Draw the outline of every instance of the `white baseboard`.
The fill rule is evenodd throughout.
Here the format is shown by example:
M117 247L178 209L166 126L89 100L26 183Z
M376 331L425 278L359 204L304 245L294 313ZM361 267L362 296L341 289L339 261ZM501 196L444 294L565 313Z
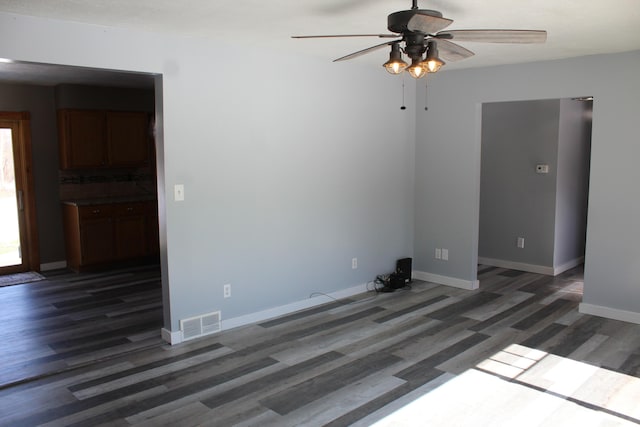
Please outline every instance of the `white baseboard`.
M478 264L487 265L497 267L511 269L528 272L552 276L556 276L583 263L584 261L584 257L577 258L557 267L544 266L525 263L481 257L478 257Z
M298 311L330 302L334 299L340 299L363 293L367 291L367 284L363 283L349 288L337 291L324 295L320 295L281 306L220 321L222 331L250 324L261 322ZM171 331L161 328L162 339L173 345L182 342L182 335L181 331Z
M165 328L161 328L161 335L162 339L172 345L174 345L178 344L182 342L182 332L180 331L170 331Z
M40 264L40 271L47 271L65 268L67 267L67 262L65 261L58 261L56 262L52 262Z
M556 276L581 264L584 263L584 256L577 258L566 263L558 267L554 267L554 276Z
M469 290L474 290L479 288L479 280L466 280L445 276L419 271L412 271L412 276L417 279L435 283L454 287Z
M581 303L579 306L579 312L582 313L617 320L623 321L636 324L640 324L640 313L623 310L602 306L585 303Z
M482 257L478 257L478 264L486 265L503 268L516 270L552 276L554 275L554 269L553 267L537 265L532 264L509 261Z
M325 295L321 295L270 309L221 321L222 330L226 330L245 325L264 321L301 310L306 309L332 301L333 298L340 299L366 292L367 288L365 284L358 285L345 289L333 292Z

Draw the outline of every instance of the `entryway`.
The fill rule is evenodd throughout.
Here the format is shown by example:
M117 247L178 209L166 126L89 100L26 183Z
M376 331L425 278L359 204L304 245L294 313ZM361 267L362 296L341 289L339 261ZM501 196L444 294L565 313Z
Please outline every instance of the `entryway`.
M571 270L584 262L586 234L592 117L593 102L591 96L571 99L551 99L486 103L482 105L482 121L478 263L489 266L555 276Z
M37 235L35 231L35 206L32 194L30 128L29 114L16 112L0 112L0 275L22 272L32 269L39 270L39 265L37 251Z

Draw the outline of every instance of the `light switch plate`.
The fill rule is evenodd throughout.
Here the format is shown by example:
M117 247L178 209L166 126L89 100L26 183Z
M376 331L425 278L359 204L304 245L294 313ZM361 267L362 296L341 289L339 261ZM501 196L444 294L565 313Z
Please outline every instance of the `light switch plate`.
M174 200L177 201L184 201L184 185L180 184L176 184L174 187Z

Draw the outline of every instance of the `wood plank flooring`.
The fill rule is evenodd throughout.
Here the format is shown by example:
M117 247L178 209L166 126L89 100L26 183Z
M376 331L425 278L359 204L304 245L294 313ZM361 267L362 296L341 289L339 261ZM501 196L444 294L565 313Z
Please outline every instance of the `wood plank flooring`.
M46 280L26 284L0 288L0 338L1 345L0 388L70 369L127 352L163 344L158 334L162 324L161 281L159 267L151 265L105 272L76 274L66 270L44 273Z
M120 426L244 426L493 425L639 425L640 418L640 326L577 313L583 283L580 267L555 278L490 267L480 267L481 290L472 292L415 280L410 289L388 294L367 293L278 318L173 346L160 342L161 312L159 271L153 266L93 275L55 274L41 282L0 289L0 318L3 323L0 377L0 425L13 426Z

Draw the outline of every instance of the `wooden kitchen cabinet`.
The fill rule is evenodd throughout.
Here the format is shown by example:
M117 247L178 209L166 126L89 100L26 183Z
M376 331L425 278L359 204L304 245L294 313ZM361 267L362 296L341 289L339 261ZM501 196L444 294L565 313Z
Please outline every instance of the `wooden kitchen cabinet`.
M98 207L92 207L82 208L80 215L81 219L80 224L80 242L81 246L80 259L80 264L97 264L109 262L114 258L114 247L113 220L107 211L110 211L109 206L102 206ZM86 215L84 211L88 211Z
M139 167L148 164L150 155L150 139L148 129L148 114L143 112L121 112L98 110L78 110L64 109L58 111L58 126L61 169L84 169L126 167Z
M145 202L114 205L114 233L116 245L115 248L115 258L119 260L131 258L144 257L147 253L147 224L148 220Z
M110 205L79 206L67 204L63 204L63 221L65 236L65 245L68 267L77 271L83 266L107 263L113 261L114 245L112 210Z
M148 129L148 115L145 113L133 112L108 112L106 117L107 123L107 152L108 164L113 167L139 166L146 164L149 160L149 153L150 145Z
M106 129L104 112L89 110L58 110L58 127L61 169L74 169L103 167L106 163L106 154L105 135Z
M148 254L151 256L158 256L160 252L159 243L159 227L158 206L155 202L153 203L147 203L147 216L148 220L147 224L148 248Z
M157 206L155 201L133 202L96 204L84 206L71 203L63 203L63 218L67 264L69 268L75 271L80 271L127 261L139 260L158 254L157 237L152 232L151 223L157 224L157 215L153 216L148 215L154 210L149 206Z

